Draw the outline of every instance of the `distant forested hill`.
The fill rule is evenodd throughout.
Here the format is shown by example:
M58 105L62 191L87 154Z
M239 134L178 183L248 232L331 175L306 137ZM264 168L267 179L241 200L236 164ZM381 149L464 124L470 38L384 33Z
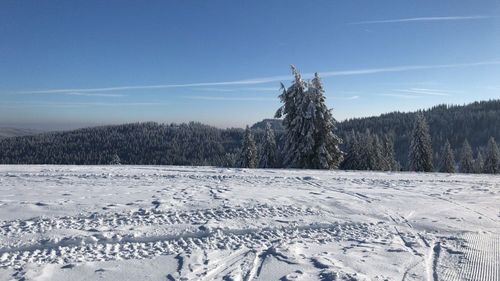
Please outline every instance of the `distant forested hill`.
M197 123L166 125L151 122L145 123L130 124L89 128L65 132L46 133L34 136L15 137L0 140L0 163L13 164L108 164L112 163L154 165L232 165L239 148L242 133L242 129L228 129L224 130Z
M108 164L118 162L123 164L164 165L201 165L232 166L236 165L243 135L243 129L221 129L197 123L181 124L161 124L150 122L112 126L95 127L64 132L45 133L37 135L7 138L0 140L0 163L9 164ZM429 124L436 162L439 158L439 153L447 138L450 142L452 147L457 155L466 137L475 153L479 150L483 150L490 136L500 141L500 100L474 102L463 106L453 106L441 105L422 111ZM367 130L376 135L390 135L394 138L395 157L403 168L407 168L408 147L416 113L393 112L376 117L351 119L337 124L337 134L345 140L352 131L363 132ZM262 138L265 122L270 122L275 132L279 148L283 137L283 127L279 119L267 119L252 126L258 145Z
M482 150L491 136L500 141L500 100L487 101L475 102L464 106L452 105L454 106L442 105L436 106L429 109L421 111L425 117L429 125L436 162L439 158L439 153L447 138L456 154L460 149L465 139L467 139L474 151ZM360 118L351 119L338 124L339 135L344 139L351 131L362 132L367 130L376 135L388 134L393 135L396 158L406 169L411 132L414 124L415 112L409 113L393 112L376 117Z
M266 123L269 123L271 127L274 131L281 132L285 130L283 123L281 119L265 119L261 121L256 123L253 125L251 127L252 130L264 130L266 126Z
M30 129L25 129L6 127L0 127L0 139L4 138L20 136L33 135L38 134L43 132L41 131Z

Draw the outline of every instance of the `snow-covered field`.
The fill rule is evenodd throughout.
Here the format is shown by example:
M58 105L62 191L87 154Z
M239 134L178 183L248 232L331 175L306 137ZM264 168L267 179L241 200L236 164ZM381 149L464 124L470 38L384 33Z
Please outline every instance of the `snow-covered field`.
M246 170L205 167L105 166L0 166L0 280L299 280L500 280L500 176L292 170Z

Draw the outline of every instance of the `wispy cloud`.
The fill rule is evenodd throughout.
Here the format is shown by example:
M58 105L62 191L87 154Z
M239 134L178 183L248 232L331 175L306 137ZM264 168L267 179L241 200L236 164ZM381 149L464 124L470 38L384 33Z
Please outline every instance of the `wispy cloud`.
M422 22L443 21L454 21L475 20L479 20L492 18L492 16L482 15L474 15L470 16L451 16L429 17L422 17L404 18L394 19L378 20L364 21L354 22L348 23L351 25L378 24L393 23L418 22Z
M358 95L354 95L352 96L335 96L331 97L331 98L339 100L356 100L360 98L360 96Z
M420 88L411 88L407 89L397 89L393 90L392 89L393 93L389 93L379 94L379 96L383 96L399 98L406 99L413 99L422 98L426 96L431 96L442 97L451 96L451 95L456 92L452 92L447 90L436 89Z
M445 90L432 89L416 88L413 88L409 89L400 89L394 90L400 92L413 94L420 95L441 96L449 96L454 92L452 92Z
M91 93L73 92L63 92L65 93L60 93L62 94L72 96L78 96L97 97L123 97L126 95L122 94L116 94L98 93Z
M250 87L230 88L223 88L219 87L221 88L197 88L197 90L213 92L277 92L279 89L279 87Z
M495 65L500 65L500 60L494 60L490 61L487 61L468 63L446 64L430 65L410 65L389 67L377 68L370 68L353 70L337 71L324 72L320 72L320 76L323 77L340 76L361 75L374 74L396 72L402 72L418 70L444 69L449 68L459 68L480 66ZM311 77L313 74L306 74L306 76Z
M250 91L263 92L278 91L279 89L279 87L253 87L249 88L240 88L243 90Z
M32 91L25 91L20 93L39 94L52 94L76 92L81 93L103 92L133 90L163 89L172 88L187 88L215 86L255 85L283 81L287 81L291 79L291 75L282 75L278 76L274 76L257 78L231 81L177 84L148 85L126 86L107 87L95 88L61 89L36 90ZM375 68L367 68L350 70L332 71L326 71L320 72L320 77L348 76L400 72L422 70L456 68L475 67L479 66L500 65L500 60L485 61L468 63L445 64L429 65L408 65L387 67ZM313 77L313 73L306 73L302 75L305 79Z
M396 98L407 99L417 99L422 97L420 96L411 95L403 94L392 94L386 93L388 94L377 94L380 96L392 97Z
M11 102L7 104L0 103L0 108L39 108L37 107L46 108L71 108L94 107L110 107L145 106L161 106L168 105L168 103L146 102L125 102L119 103L97 102Z
M197 90L201 91L212 92L232 92L230 93L237 91L236 89L230 88L198 88Z
M113 91L136 90L161 89L174 88L189 88L194 87L217 86L247 85L263 84L266 83L279 81L286 80L290 79L290 76L279 76L259 78L242 80L233 81L213 82L193 83L183 84L173 84L151 85L125 86L110 87L92 88L57 89L26 91L20 93L41 94L52 94L72 92L102 92Z
M188 99L201 100L223 101L276 101L276 98L255 97L236 97L216 96L187 96L184 98Z
M396 87L394 86L401 87L435 87L443 85L441 82L428 80L426 81L386 81L375 83L383 86L387 86Z

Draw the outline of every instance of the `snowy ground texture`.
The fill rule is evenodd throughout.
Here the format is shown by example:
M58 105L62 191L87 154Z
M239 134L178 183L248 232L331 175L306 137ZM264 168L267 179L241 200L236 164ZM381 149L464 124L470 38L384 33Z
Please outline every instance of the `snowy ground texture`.
M500 280L500 176L291 170L246 170L205 167L77 166L0 166L0 280L361 280Z

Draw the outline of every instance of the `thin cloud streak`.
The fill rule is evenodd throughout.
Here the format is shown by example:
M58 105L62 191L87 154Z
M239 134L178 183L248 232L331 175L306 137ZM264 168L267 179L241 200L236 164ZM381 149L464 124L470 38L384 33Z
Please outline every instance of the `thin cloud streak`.
M379 94L379 96L393 97L397 98L408 99L414 99L421 98L421 96L410 95L400 94Z
M401 72L417 70L445 69L448 68L458 68L479 66L500 65L500 60L496 60L494 61L487 61L471 63L448 64L430 65L412 65L391 67L379 68L366 69L354 70L340 71L324 72L320 72L320 76L323 77L340 76L357 75L376 74L380 73ZM312 76L312 74L307 74L307 76Z
M269 98L249 97L233 97L213 96L187 96L186 99L202 100L223 101L276 101L276 99L274 98Z
M127 95L119 94L112 94L94 93L90 93L72 92L66 92L68 93L63 93L61 94L72 96L79 96L96 97L123 97Z
M56 89L29 91L19 92L26 94L52 94L74 92L86 93L91 92L102 92L113 91L136 90L158 89L177 88L189 88L211 86L223 86L246 85L251 85L264 84L274 82L287 81L292 79L290 75L282 75L276 76L231 81L196 83L176 84L151 85L125 86L94 88L66 89ZM500 60L494 60L492 61L486 61L470 63L445 64L433 65L410 65L389 67L360 69L352 70L319 72L321 77L348 76L400 72L437 69L458 68L481 66L485 66L500 65ZM305 78L309 78L313 77L314 73L306 73L302 75Z
M57 93L78 92L98 92L111 91L134 90L160 89L173 88L200 87L209 86L220 86L243 85L247 85L262 84L266 83L279 81L287 79L290 79L290 76L276 76L274 77L260 78L236 81L214 82L199 83L179 84L148 85L132 86L107 87L97 88L66 89L52 89L48 90L26 91L21 93L38 94L53 94Z
M343 97L335 96L331 97L332 99L341 100L356 100L360 98L360 96L359 95L355 95L353 96Z
M279 90L279 87L248 87L244 88L197 88L197 90L205 91L218 92L275 92Z
M410 89L399 89L394 91L396 91L406 93L421 95L441 96L450 96L451 94L451 92L441 90L431 89L412 88Z
M78 102L74 103L68 102L30 102L26 103L20 102L16 102L18 103L0 104L0 108L34 108L38 107L61 108L70 108L93 107L97 107L95 106L103 107L140 106L159 106L168 105L168 103L143 102L118 103L93 102Z
M492 16L482 15L476 15L472 16L453 16L431 17L421 17L407 18L393 19L383 20L363 21L347 23L350 25L354 25L375 24L396 23L417 22L421 22L444 21L452 21L475 20L479 20L493 18Z
M360 96L350 96L352 97L343 98L346 100L356 100L360 98Z

